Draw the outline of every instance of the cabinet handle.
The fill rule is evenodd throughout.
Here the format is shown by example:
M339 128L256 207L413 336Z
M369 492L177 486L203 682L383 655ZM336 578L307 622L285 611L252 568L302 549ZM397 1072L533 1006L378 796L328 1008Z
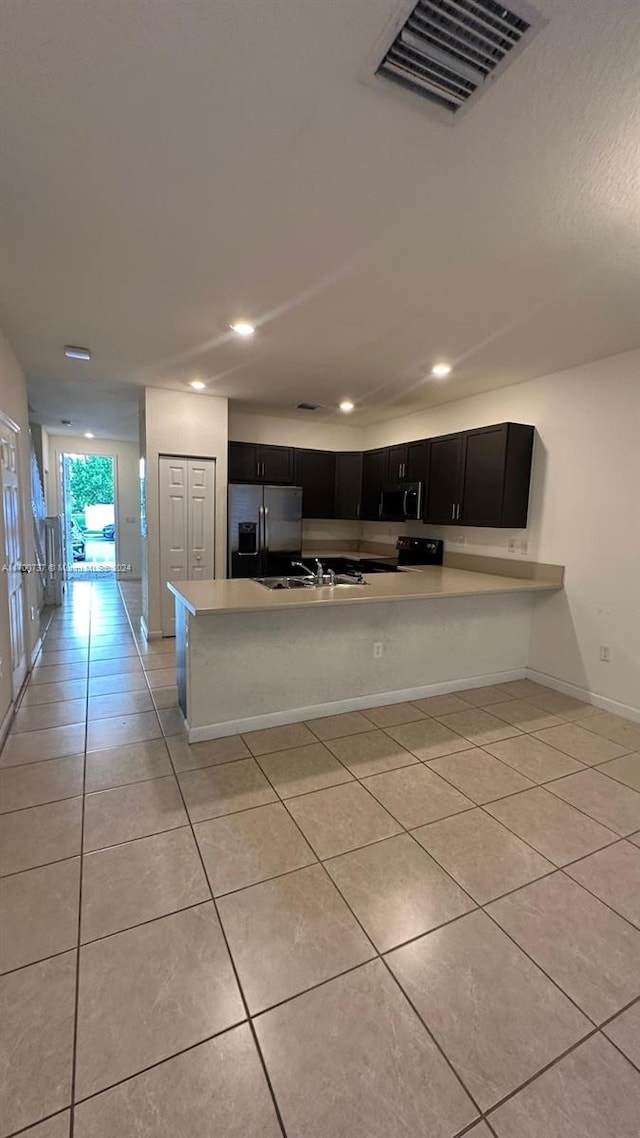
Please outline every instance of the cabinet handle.
M457 508L457 514L456 516L457 520L460 520L461 507L461 503L458 503Z
M452 509L451 520L454 521L455 521L455 503L452 504Z

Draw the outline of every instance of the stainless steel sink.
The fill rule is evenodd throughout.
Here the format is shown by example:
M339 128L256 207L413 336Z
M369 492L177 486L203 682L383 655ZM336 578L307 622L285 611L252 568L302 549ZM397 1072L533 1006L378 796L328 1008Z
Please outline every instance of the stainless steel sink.
M336 574L332 581L326 580L321 586L313 577L287 576L256 578L257 583L270 590L297 590L322 588L363 586L367 584L363 579L359 580L349 575Z
M274 577L256 578L257 583L270 590L295 589L301 589L313 587L313 582L311 578L307 579L299 577L279 576Z

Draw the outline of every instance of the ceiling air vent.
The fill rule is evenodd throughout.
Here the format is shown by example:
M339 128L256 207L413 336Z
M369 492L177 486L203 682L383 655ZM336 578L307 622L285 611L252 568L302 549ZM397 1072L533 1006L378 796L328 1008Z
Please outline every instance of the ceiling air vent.
M314 412L321 409L321 405L313 403L307 402L302 402L298 404L296 409L309 412Z
M537 12L516 3L521 15L494 0L419 0L399 30L377 68L377 74L430 101L446 111L456 113L462 107L506 66L528 33L539 28L542 22Z

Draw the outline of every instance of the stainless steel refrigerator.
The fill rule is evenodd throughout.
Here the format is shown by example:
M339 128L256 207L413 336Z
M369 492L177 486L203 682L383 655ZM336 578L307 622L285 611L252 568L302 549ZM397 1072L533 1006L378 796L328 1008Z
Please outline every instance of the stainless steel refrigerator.
M290 572L292 561L301 558L302 534L302 487L267 485L233 484L229 486L228 577L254 577L280 575Z

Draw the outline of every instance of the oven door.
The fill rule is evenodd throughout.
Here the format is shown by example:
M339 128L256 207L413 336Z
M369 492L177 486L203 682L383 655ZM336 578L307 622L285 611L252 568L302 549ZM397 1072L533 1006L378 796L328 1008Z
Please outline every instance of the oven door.
M420 520L422 508L422 483L400 483L388 485L382 490L379 509L379 516L382 520L397 521Z

